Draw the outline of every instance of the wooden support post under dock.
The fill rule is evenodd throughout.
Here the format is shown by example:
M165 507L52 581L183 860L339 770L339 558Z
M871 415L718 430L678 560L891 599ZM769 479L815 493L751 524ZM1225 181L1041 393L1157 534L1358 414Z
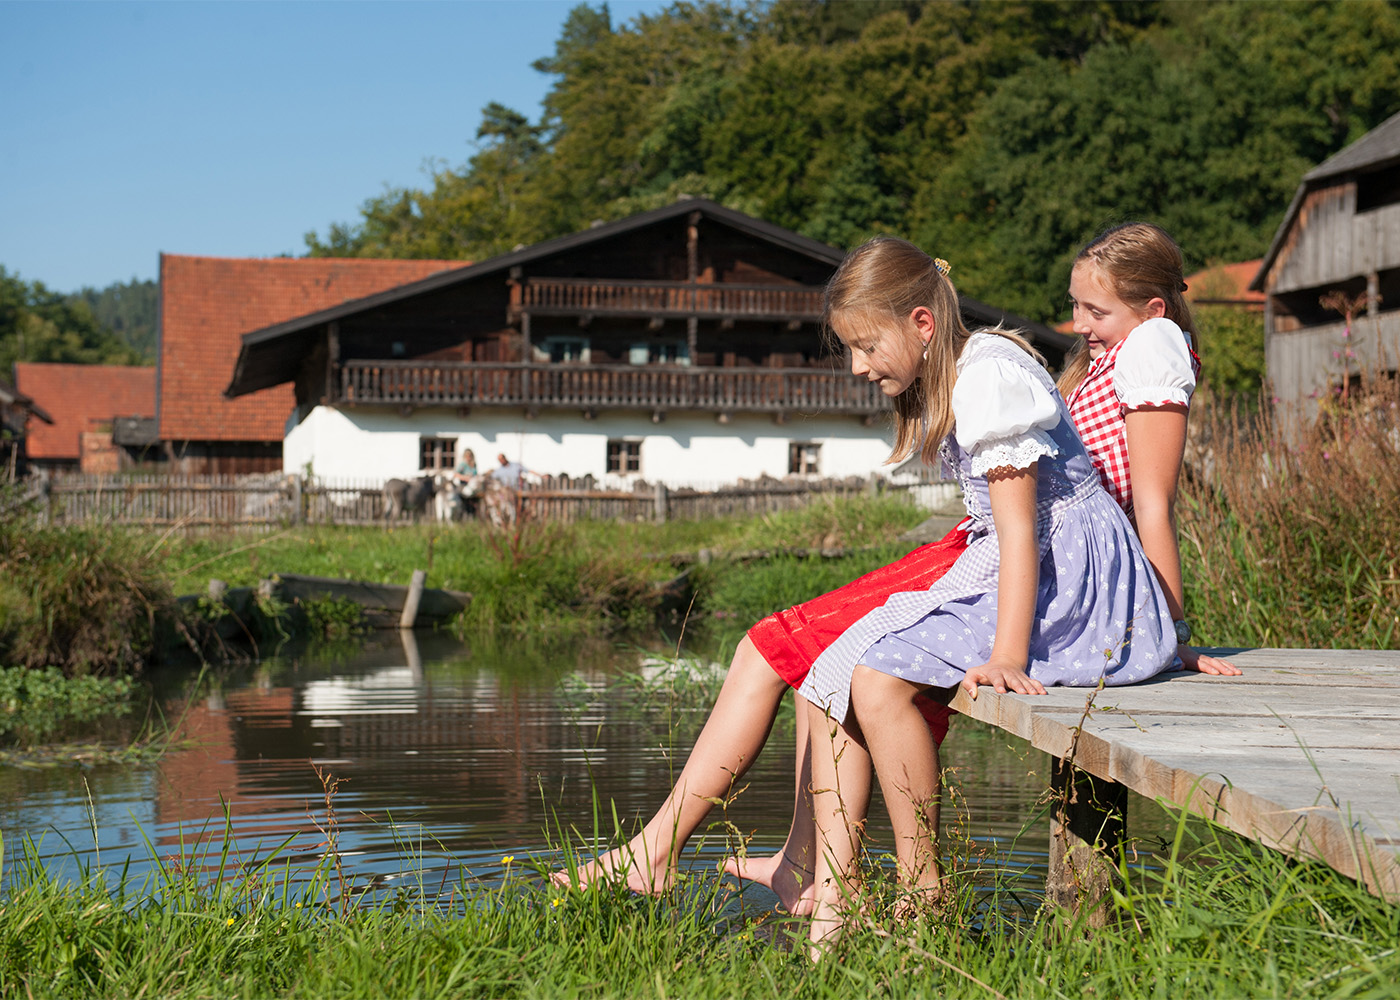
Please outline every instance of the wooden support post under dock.
M1084 914L1089 927L1104 926L1108 913L1107 902L1117 870L1117 854L1124 834L1128 790L1117 782L1101 780L1059 758L1052 766L1051 833L1046 891L1048 900L1055 905Z

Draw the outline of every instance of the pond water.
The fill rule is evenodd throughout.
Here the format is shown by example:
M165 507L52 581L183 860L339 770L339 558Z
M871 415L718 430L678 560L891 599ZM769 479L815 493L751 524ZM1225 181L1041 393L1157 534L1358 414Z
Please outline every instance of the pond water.
M585 843L595 836L595 802L605 836L611 833L613 808L625 824L649 814L669 787L709 706L704 685L677 681L676 661L633 646L574 644L563 651L513 645L473 648L439 634L378 635L360 647L286 656L196 679L194 671L169 671L155 679L160 711L180 724L188 742L149 765L0 770L0 814L8 876L25 837L48 870L68 877L93 864L109 868L129 861L132 875L151 870L152 857L181 859L212 871L227 838L235 861L257 862L273 854L308 869L324 854L329 826L325 780L334 783L332 803L342 869L361 886L452 883L461 872L488 882L500 880L506 855L520 871L530 858L554 866L562 862L561 840ZM1048 822L1038 801L1048 784L1047 760L1005 734L956 718L944 754L962 801L944 812L961 851L980 855L1033 896L1040 893L1047 861ZM781 845L791 813L793 792L791 711L785 712L727 818L748 836L750 852L771 852ZM711 871L729 849L722 834L713 830L688 849L685 866ZM1136 800L1130 808L1130 833L1149 838L1166 830L1162 811ZM872 808L872 838L878 850L891 843L879 800ZM745 896L766 909L775 898L756 889Z

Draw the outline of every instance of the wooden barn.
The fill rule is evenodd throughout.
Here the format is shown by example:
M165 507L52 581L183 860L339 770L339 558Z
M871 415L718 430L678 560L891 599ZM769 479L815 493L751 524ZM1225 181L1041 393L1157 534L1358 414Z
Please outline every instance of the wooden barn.
M1398 113L1305 175L1250 288L1265 293L1265 339L1267 372L1274 395L1284 408L1305 416L1316 412L1318 400L1360 383L1363 373L1394 373L1400 363L1400 117Z
M296 409L284 443L284 468L327 476L407 476L449 467L469 448L486 468L501 454L539 473L626 483L640 477L673 485L707 485L759 477L868 475L888 455L887 402L873 386L854 379L819 331L823 288L843 252L706 200L686 200L246 334L227 392L233 398L292 382ZM963 299L969 323L1025 326L1046 354L1058 361L1071 339L982 303Z

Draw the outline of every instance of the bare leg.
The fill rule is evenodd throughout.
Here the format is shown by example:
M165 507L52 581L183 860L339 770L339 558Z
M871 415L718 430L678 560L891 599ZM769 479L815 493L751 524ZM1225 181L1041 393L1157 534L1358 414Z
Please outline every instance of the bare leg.
M709 812L714 800L722 800L731 790L734 780L748 770L764 745L787 684L767 663L747 636L739 644L716 703L670 795L637 836L627 844L602 855L577 869L577 884L581 886L600 878L615 877L625 872L627 885L637 893L661 892L670 885L681 850ZM555 883L570 884L572 874L560 871L553 874Z
M765 857L735 857L725 861L724 870L731 875L767 886L775 892L784 908L795 915L805 915L811 903L809 889L814 878L816 855L812 811L809 725L809 703L796 693L795 799L794 812L786 842L778 853Z
M816 875L810 891L811 923L809 933L814 959L843 931L859 885L856 858L869 807L871 787L871 758L856 738L857 733L833 722L815 705L809 707L811 787L817 854Z
M922 687L859 664L855 669L851 686L852 712L861 722L864 739L879 779L894 833L900 884L912 894L912 901L934 901L942 887L938 848L941 773L938 748L914 699Z

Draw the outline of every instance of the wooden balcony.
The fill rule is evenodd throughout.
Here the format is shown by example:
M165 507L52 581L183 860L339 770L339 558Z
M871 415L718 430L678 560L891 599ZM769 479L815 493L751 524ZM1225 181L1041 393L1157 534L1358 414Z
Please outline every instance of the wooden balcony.
M875 386L840 370L707 368L672 366L599 366L563 364L483 363L390 361L348 361L339 367L338 397L332 401L340 405L565 407L584 409L695 410L719 413L822 413L873 416L884 412L890 404Z
M511 321L528 312L533 315L567 315L683 317L819 322L822 314L823 288L806 286L711 284L645 281L603 282L591 279L527 278L513 295Z

